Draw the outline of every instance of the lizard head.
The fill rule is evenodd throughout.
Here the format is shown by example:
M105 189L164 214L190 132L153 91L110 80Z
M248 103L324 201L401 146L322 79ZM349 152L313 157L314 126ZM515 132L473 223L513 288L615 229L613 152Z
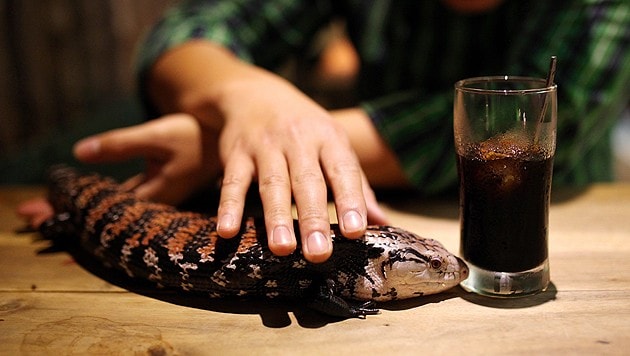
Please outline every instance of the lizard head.
M368 263L366 267L366 274L355 290L360 289L365 293L372 294L364 298L380 301L409 298L419 296L439 293L455 286L468 277L468 268L462 260L451 253L438 241L424 238L402 229L385 226L369 227L365 238L368 248Z

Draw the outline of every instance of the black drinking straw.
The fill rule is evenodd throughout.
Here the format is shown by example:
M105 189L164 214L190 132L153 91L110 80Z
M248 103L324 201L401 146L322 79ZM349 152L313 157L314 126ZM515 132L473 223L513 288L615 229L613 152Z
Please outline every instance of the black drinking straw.
M545 95L538 122L537 122L534 140L534 144L537 144L539 139L540 131L541 130L548 104L548 97L549 96ZM550 61L549 70L546 82L546 89L553 85L556 72L557 62L557 56L551 56Z

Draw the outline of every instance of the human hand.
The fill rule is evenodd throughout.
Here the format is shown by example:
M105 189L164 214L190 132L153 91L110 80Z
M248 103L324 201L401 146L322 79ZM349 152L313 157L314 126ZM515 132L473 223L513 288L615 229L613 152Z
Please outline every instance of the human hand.
M224 176L218 213L218 233L223 237L231 237L237 234L242 218L246 191L254 179L258 180L270 250L277 255L287 255L296 249L296 240L291 210L292 196L296 205L303 252L306 259L314 263L326 261L333 249L330 234L330 224L327 205L327 183L332 191L340 227L344 237L357 238L363 235L367 227L368 211L367 206L371 206L373 214L379 207L344 130L326 111L290 85L280 79L263 73L260 77L251 78L232 86L222 98L219 107L224 116L224 124L219 143L220 158L225 165ZM381 213L376 213L374 223L383 222Z
M218 231L220 236L228 238L236 235L241 225L247 189L254 180L258 181L268 237L269 247L275 255L286 255L292 252L297 246L291 209L292 197L295 201L304 255L311 262L322 262L330 256L332 249L327 202L327 184L331 188L342 233L347 237L358 238L365 232L368 218L371 223L386 223L346 133L330 114L283 79L263 69L241 61L225 47L201 40L188 42L167 52L152 66L146 83L149 96L155 105L164 112L188 112L208 127L214 127L221 132L218 153L225 169L218 213Z
M39 198L34 198L20 202L16 210L17 215L23 219L31 229L37 230L43 222L54 216L54 210L51 204L43 197L37 197Z
M74 146L74 153L79 160L92 163L121 161L141 156L147 160L147 171L130 178L122 184L124 188L135 191L138 197L175 205L189 197L194 191L218 177L220 168L216 144L219 136L210 129L202 128L196 119L186 114L172 114L135 126L110 131L83 139ZM53 208L44 197L24 201L17 208L17 214L25 220L31 228L37 229L45 221L54 215Z
M175 205L182 202L195 191L218 177L221 168L217 153L216 144L218 135L212 130L201 127L195 118L187 114L172 114L134 126L110 131L83 139L74 146L74 154L81 161L91 163L114 162L139 157L146 159L147 163L146 172L133 177L123 183L123 187L134 190L138 197Z

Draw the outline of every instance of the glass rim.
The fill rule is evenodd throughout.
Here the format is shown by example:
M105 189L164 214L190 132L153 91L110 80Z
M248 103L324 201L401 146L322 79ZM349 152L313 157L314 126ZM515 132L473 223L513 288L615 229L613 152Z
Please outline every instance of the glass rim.
M557 90L557 84L553 84L547 87L546 79L534 77L501 75L503 76L483 76L464 79L457 81L454 85L455 89L463 92L476 93L482 94L487 93L510 95L536 94L552 92ZM471 87L470 84L489 83L491 82L499 83L502 82L508 83L510 82L517 83L521 82L540 83L540 87L521 89L495 89Z

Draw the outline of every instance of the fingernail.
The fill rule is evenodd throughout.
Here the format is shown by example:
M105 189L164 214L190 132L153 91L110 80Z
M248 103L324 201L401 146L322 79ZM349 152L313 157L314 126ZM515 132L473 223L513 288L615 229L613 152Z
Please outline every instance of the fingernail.
M221 215L217 223L217 230L221 231L230 230L234 227L234 217L230 214L224 214L222 215Z
M327 253L329 249L329 243L327 239L322 232L315 232L308 236L307 241L307 247L309 254L314 255L322 255Z
M76 155L81 157L97 155L100 151L101 145L100 140L95 138L87 138L77 142L74 149Z
M285 226L278 226L274 228L272 238L273 243L278 246L288 246L292 244L292 238L290 230Z
M362 230L364 226L362 219L359 213L353 210L351 210L344 214L343 218L343 226L346 232L356 232Z

